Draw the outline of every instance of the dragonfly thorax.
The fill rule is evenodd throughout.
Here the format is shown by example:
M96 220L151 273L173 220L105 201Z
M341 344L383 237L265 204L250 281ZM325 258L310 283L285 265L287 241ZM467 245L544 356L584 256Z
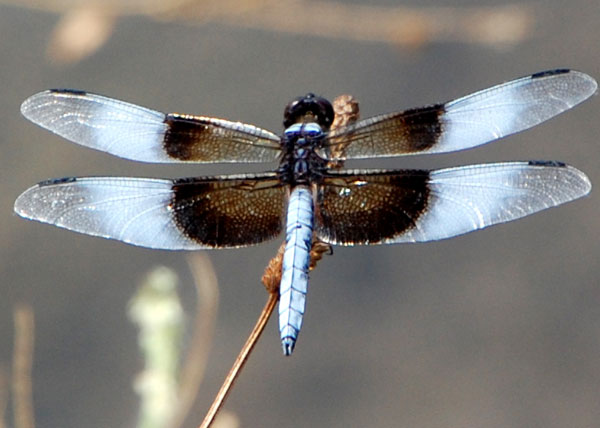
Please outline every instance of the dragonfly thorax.
M314 122L307 123L296 123L288 127L284 132L282 139L282 147L283 155L279 170L282 180L287 183L292 185L301 184L306 184L322 171L326 165L326 161L317 154L315 150L319 145L325 135L320 125Z

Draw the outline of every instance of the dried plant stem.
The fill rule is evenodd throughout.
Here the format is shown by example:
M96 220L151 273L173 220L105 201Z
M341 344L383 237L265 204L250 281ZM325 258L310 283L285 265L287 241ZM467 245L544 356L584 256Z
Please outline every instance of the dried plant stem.
M13 391L13 408L15 427L20 428L35 428L32 398L32 370L34 339L34 316L31 307L23 305L17 307L14 314L15 330L15 338L13 360L12 391Z
M245 364L251 352L263 331L276 305L279 298L278 293L269 293L268 299L255 326L232 367L229 372L223 384L199 428L208 428L214 420L219 410L222 406L230 391L239 373Z

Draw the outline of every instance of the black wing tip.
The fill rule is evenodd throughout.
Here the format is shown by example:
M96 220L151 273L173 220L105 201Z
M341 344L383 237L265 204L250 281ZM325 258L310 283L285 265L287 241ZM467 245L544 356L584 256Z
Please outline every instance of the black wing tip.
M566 163L559 161L534 160L533 160L532 161L528 161L528 165L532 166L549 167L557 167L564 168L568 166Z
M23 103L25 106L30 100L51 95L51 96L60 95L88 96L89 92L81 90L65 88L54 88L50 89L44 90L34 94L27 98Z
M67 94L83 96L87 95L89 93L86 91L73 89L65 88L55 88L45 91L45 92L53 94Z
M68 183L72 183L77 181L77 177L64 177L62 178L58 178L45 180L38 183L37 186L39 187L43 187Z
M573 70L564 68L560 69L556 69L538 72L531 75L531 78L534 79L552 76L566 74L573 72Z

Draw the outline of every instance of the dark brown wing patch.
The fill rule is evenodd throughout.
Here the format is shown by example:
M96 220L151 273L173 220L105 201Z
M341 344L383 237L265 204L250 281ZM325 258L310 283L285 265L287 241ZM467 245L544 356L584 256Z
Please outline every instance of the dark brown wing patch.
M327 243L341 245L374 244L382 243L400 235L413 227L427 208L429 193L428 183L429 172L425 170L400 170L398 171L352 171L332 172L318 185L316 193L316 207L315 230L318 237Z
M437 144L440 140L443 130L441 118L444 112L443 103L426 107L407 110L403 112L378 116L360 121L355 124L331 132L326 146L332 155L341 154L338 158L343 159L395 156L425 151Z
M189 238L203 245L222 248L246 246L259 243L277 236L282 231L282 219L285 211L286 187L281 185L274 174L259 176L251 176L247 178L194 178L175 180L173 187L173 197L170 206L173 212L176 225Z
M201 162L270 162L278 159L280 150L279 137L269 132L251 125L207 117L172 114L168 114L165 118L166 129L163 144L165 152L172 158L182 161Z

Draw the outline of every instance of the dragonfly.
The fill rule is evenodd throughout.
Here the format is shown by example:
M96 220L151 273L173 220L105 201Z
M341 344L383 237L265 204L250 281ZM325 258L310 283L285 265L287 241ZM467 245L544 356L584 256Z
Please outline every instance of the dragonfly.
M14 211L22 217L90 235L119 240L127 244L163 250L189 250L235 248L262 243L285 233L279 308L279 330L284 355L292 355L302 324L306 302L311 244L317 240L326 244L348 246L423 242L441 240L515 219L586 196L592 185L584 173L559 161L527 161L492 163L437 169L345 169L331 166L347 160L450 152L472 148L532 127L578 105L597 91L596 80L578 71L559 69L536 73L447 102L359 120L340 127L331 127L335 115L330 101L311 93L295 99L285 107L282 135L248 124L213 117L163 113L88 92L73 90L49 90L33 95L22 103L21 112L29 120L72 142L134 161L158 163L278 163L271 170L261 173L166 179L119 177L70 177L43 181L22 193L15 202Z

